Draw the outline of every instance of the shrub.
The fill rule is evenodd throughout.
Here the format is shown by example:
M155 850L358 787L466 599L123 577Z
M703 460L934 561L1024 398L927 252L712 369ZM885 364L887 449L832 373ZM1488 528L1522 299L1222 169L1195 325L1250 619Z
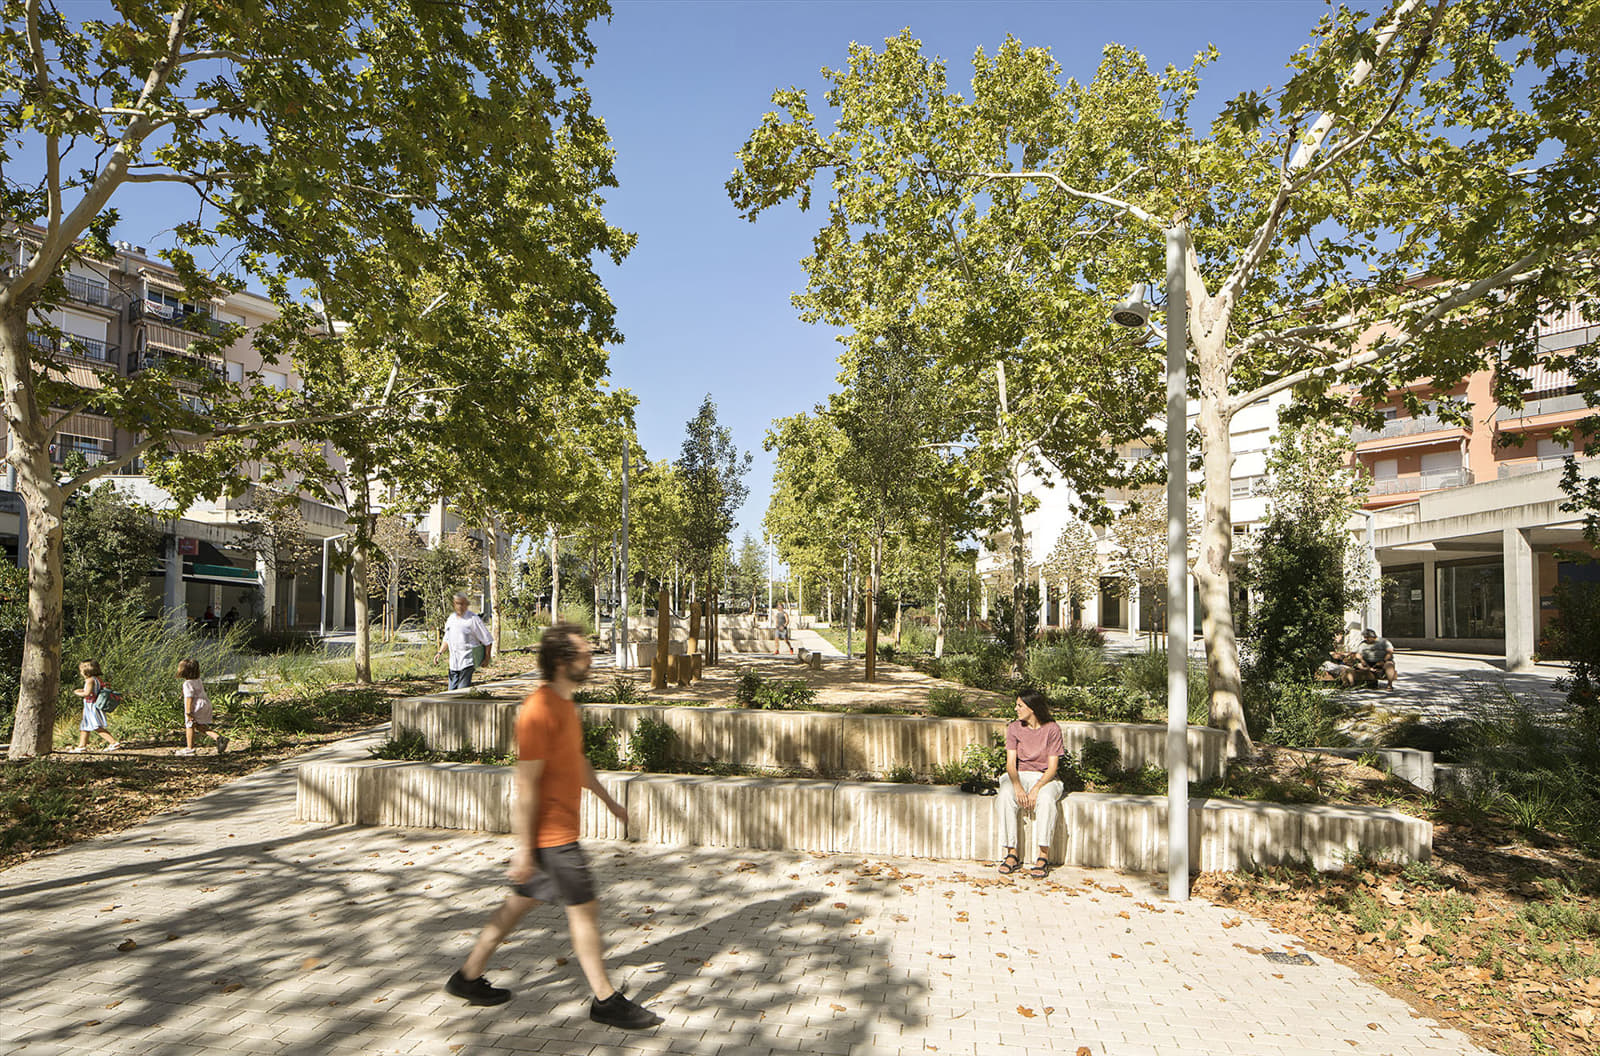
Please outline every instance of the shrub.
M916 777L911 767L903 764L891 766L884 776L886 780L895 783L913 783Z
M1106 676L1106 666L1100 649L1068 638L1059 644L1037 646L1030 650L1028 661L1028 679L1036 688L1058 683L1089 685L1099 682Z
M933 688L928 693L928 714L939 717L970 717L973 713L965 695L961 690L945 688Z
M747 707L761 707L757 702L757 696L761 689L764 681L761 675L752 669L747 668L742 670L737 681L735 691L735 700L740 704Z
M906 653L924 653L931 654L936 644L936 634L932 626L916 623L911 623L903 628L900 651ZM947 632L947 645L949 637Z
M962 755L962 764L970 778L982 781L992 780L1005 771L1006 763L1006 750L1003 743L986 745L970 743L964 748Z
M412 730L403 732L370 749L369 753L372 758L391 760L424 760L430 758L433 754L427 745L424 735L419 731Z
M611 703L616 704L639 704L644 698L644 694L639 692L639 684L626 675L613 675L611 679Z
M947 655L939 665L937 676L976 688L1012 694L1022 687L1010 670L1011 660L1009 652L1003 647L990 643L979 652Z
M1075 720L1106 722L1143 722L1152 716L1157 705L1147 693L1131 690L1112 682L1103 682L1097 685L1089 686L1060 683L1047 687L1045 691L1052 704L1054 717L1060 720Z
M620 770L622 766L619 750L620 737L613 723L609 722L601 722L583 726L584 754L595 770Z
M1255 738L1285 747L1302 748L1341 745L1349 740L1336 727L1341 711L1332 690L1309 684L1248 682L1245 686L1243 701L1247 724Z
M628 761L631 766L647 772L661 772L666 770L671 761L675 735L670 725L663 721L648 718L644 718L639 721L630 738Z
M755 706L776 710L797 708L812 703L817 693L804 679L781 679L777 680L764 681L757 692Z
M1113 781L1122 771L1120 750L1115 743L1107 741L1089 740L1084 743L1077 756L1075 769L1084 779L1097 784L1104 784Z

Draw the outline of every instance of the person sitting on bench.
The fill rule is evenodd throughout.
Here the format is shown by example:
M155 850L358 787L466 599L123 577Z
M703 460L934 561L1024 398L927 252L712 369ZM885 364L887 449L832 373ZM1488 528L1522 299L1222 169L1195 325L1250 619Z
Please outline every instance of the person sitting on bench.
M1360 662L1358 670L1371 678L1373 682L1383 680L1387 682L1388 689L1393 690L1397 671L1395 661L1395 652L1391 643L1385 638L1380 637L1375 630L1368 628L1363 633L1363 641L1358 650Z

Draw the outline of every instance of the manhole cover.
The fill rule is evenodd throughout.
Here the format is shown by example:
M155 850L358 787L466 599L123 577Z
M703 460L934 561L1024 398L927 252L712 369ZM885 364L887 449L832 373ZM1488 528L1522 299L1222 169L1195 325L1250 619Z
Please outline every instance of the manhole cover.
M1296 965L1312 965L1316 963L1310 956L1303 953L1289 953L1278 951L1266 951L1263 955L1268 960L1274 963Z

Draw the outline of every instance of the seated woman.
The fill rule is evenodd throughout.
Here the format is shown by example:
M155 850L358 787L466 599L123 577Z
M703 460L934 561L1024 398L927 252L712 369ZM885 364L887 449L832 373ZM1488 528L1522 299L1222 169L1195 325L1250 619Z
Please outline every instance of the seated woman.
M1048 848L1055 829L1057 808L1063 787L1056 779L1058 764L1065 751L1060 727L1051 719L1047 699L1035 691L1025 691L1016 698L1016 720L1006 728L1006 773L1000 779L997 799L1004 853L999 869L1004 875L1018 872L1022 863L1016 852L1018 845L1018 809L1030 812L1033 818L1033 833L1039 854L1029 874L1041 879L1048 874Z

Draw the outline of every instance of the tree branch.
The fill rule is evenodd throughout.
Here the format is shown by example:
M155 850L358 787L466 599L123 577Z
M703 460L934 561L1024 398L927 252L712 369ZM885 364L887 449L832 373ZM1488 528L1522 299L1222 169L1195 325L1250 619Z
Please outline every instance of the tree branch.
M1297 174L1309 166L1343 115L1335 108L1321 114L1286 166L1277 192L1268 207L1266 216L1256 230L1246 251L1219 290L1217 321L1225 325L1242 291L1264 258L1294 195L1318 170ZM1421 4L1423 0L1401 0L1384 26L1378 31L1372 60L1361 59L1348 72L1340 86L1345 93L1364 84L1374 69L1374 62L1385 53L1399 32L1403 20ZM1409 84L1421 57L1420 52L1387 111L1364 135L1368 138L1393 114ZM1442 16L1443 4L1441 0L1434 20Z
M1533 267L1548 257L1548 251L1542 248L1532 252L1500 271L1465 285L1459 286L1446 296L1420 299L1401 306L1394 316L1433 303L1431 307L1405 329L1384 339L1367 349L1332 363L1311 367L1277 379L1242 395L1230 402L1228 409L1230 415L1254 403L1320 375L1337 374L1375 362L1413 340L1423 330L1453 310L1478 299L1496 289L1526 281L1534 277ZM1346 317L1321 329L1326 332L1362 325L1376 325L1377 321ZM1271 335L1261 339L1258 344L1274 344L1283 335Z
M41 0L28 0L26 7L26 32L36 87L40 97L41 111L47 110L53 88L49 72L49 63L44 51L39 22ZM60 225L62 209L62 191L60 177L61 150L59 133L52 131L46 133L46 147L47 237L55 232Z
M1159 220L1146 210L1133 204L1104 193L1085 191L1071 186L1054 173L1042 171L998 172L967 172L944 170L943 174L957 178L978 179L984 182L999 180L1024 180L1051 183L1059 191L1070 196L1109 206L1159 228L1165 227Z

